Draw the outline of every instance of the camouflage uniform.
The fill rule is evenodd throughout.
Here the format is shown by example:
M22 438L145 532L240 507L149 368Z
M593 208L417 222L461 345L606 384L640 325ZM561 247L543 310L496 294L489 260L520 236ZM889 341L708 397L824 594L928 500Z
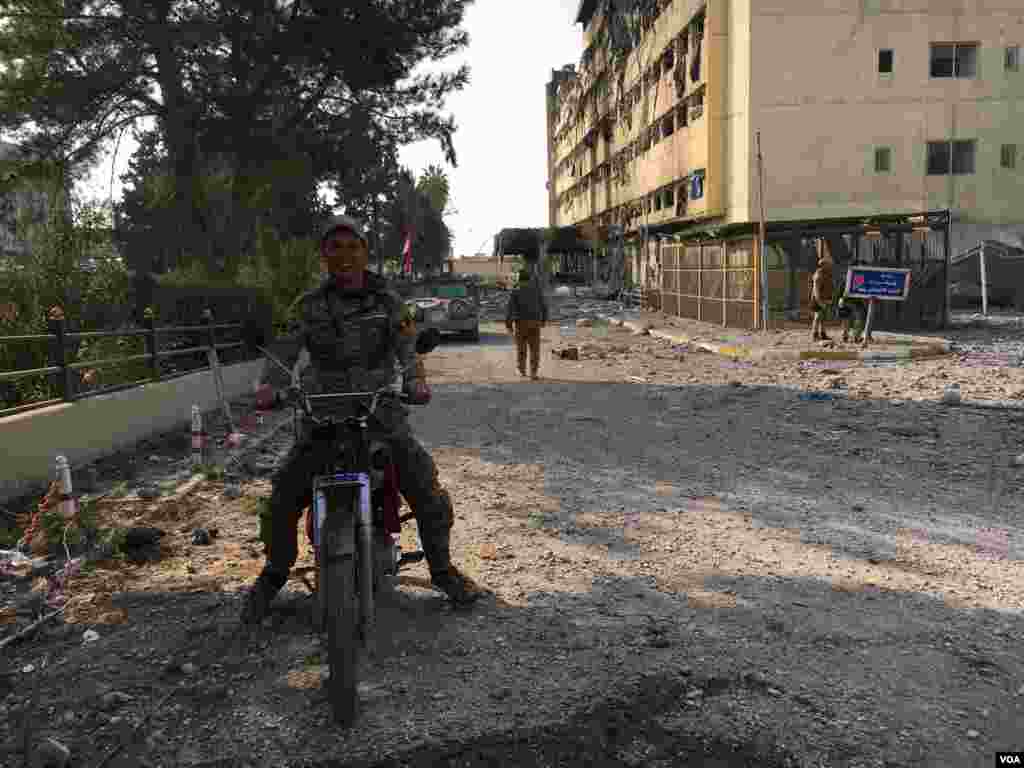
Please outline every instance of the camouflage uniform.
M517 368L521 375L526 376L527 354L529 351L530 373L533 378L537 378L539 369L541 338L542 330L549 317L548 305L539 281L531 278L526 270L520 272L520 286L515 289L509 299L506 310L506 325L510 330L514 329L514 333L517 350Z
M414 327L410 329L403 302L378 275L366 272L363 289L343 290L326 278L320 286L301 296L292 307L293 332L276 343L270 351L292 371L304 349L308 351L309 364L302 377L307 393L366 392L397 384L396 371L404 375L403 389L409 393L415 389L417 373ZM468 598L462 577L451 567L449 537L454 518L450 497L440 486L434 461L412 434L406 406L396 399L383 398L378 405L373 435L388 439L398 471L400 490L414 512L433 583L458 601ZM271 522L267 562L247 607L246 619L260 619L273 595L283 586L297 558L298 521L302 510L312 503L312 477L337 454L338 442L333 436L315 431L312 424L304 421L298 441L275 476L268 510ZM358 404L340 398L317 408L317 414L339 418L357 415ZM268 359L260 382L281 389L291 385L288 375Z
M812 315L812 340L829 340L825 330L825 317L833 298L832 269L831 261L819 259L818 267L812 275L810 283L810 300Z

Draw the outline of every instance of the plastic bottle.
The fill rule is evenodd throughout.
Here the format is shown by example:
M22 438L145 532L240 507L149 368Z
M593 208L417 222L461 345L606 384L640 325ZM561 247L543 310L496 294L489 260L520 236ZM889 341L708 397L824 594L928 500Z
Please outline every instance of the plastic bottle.
M74 513L74 499L72 498L73 490L70 467L68 460L63 454L56 457L56 475L60 486L61 496L61 511L66 519L70 519Z

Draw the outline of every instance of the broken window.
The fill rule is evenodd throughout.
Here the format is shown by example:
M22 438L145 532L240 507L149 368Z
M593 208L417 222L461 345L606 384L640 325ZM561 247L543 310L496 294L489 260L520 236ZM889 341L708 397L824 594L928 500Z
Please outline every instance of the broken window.
M1017 144L1003 144L1001 148L1001 167L1005 169L1015 169L1016 165L1017 149Z
M949 142L927 142L927 166L926 171L927 175L948 175L950 171L951 155L951 148Z
M875 170L876 173L889 173L891 170L891 148L887 147L876 147L874 160Z
M1013 45L1011 46L1007 46L1005 50L1004 67L1007 72L1018 72L1020 68L1020 45Z
M702 116L704 109L704 94L702 90L691 97L690 118L691 121L697 120Z
M682 216L686 214L687 191L687 187L685 181L679 184L676 193L676 205L675 216Z
M935 78L975 78L977 71L977 63L978 45L974 43L931 44L930 77Z
M693 172L690 177L690 188L688 197L695 200L703 198L704 192L705 169Z
M878 53L878 74L892 74L894 65L894 51L891 49L881 49Z

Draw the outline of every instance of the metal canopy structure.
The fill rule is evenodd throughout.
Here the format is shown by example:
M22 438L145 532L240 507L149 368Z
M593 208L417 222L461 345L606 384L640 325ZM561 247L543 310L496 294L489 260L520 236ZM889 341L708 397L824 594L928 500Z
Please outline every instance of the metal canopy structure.
M530 262L538 260L543 244L547 253L573 253L590 251L593 247L589 241L582 237L577 227L569 226L552 229L536 228L504 228L495 236L494 255L502 262L506 256L518 255Z

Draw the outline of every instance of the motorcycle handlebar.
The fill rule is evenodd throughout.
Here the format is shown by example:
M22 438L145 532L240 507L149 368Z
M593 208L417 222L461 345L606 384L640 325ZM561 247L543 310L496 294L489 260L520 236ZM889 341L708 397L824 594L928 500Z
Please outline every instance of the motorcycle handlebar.
M328 424L331 420L316 417L312 411L311 401L350 398L371 398L371 403L366 415L372 416L375 412L381 397L394 397L403 402L410 402L410 398L407 394L394 391L391 387L386 387L370 392L328 393L306 395L299 387L290 387L289 390L299 398L302 409L310 419L319 424Z

